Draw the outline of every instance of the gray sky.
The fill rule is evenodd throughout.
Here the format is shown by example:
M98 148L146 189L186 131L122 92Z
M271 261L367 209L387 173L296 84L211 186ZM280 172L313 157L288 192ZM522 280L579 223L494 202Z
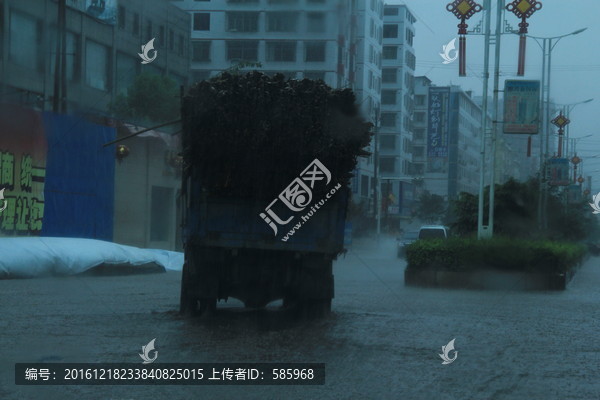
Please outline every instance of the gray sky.
M552 52L551 101L561 104L570 104L593 98L593 102L577 106L571 111L570 137L579 137L591 134L595 136L578 141L577 148L578 154L589 157L584 161L586 174L600 168L600 132L598 120L600 116L600 26L600 0L541 0L543 7L529 18L529 35L547 37L562 35L587 27L585 32L561 39ZM467 77L458 77L458 61L444 65L439 54L444 44L457 37L459 20L444 7L452 0L388 0L385 4L406 4L417 18L414 46L417 60L416 76L426 75L437 85L456 84L479 95L482 91L482 81L480 77L483 71L484 36L467 35ZM528 38L525 77L517 77L518 35L503 35L501 43L500 80L500 89L503 89L505 79L541 79L542 67L542 50L533 39ZM518 28L519 21L515 15L507 11L504 17L514 29ZM467 21L470 30L479 23L484 13L480 12ZM493 75L493 46L491 51L490 88L489 94L492 95ZM495 27L495 15L492 15L492 32ZM591 174L600 178L600 171ZM599 158L588 158L597 153ZM492 0L494 9L497 1ZM482 5L484 0L476 0Z

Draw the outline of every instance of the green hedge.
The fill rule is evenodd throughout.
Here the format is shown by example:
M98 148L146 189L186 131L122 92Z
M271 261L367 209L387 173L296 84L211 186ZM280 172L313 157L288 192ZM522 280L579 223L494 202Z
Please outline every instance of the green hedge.
M502 238L495 238L487 240L456 238L445 240L420 240L408 246L406 256L408 269L435 269L461 271L479 269L493 269L509 271L555 273L563 273L581 263L586 254L586 247L579 244L549 241L517 240Z

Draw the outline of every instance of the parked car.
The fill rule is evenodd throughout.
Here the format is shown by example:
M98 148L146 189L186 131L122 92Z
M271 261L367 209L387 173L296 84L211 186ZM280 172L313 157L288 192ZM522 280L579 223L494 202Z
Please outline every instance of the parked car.
M425 225L420 228L418 236L418 239L447 239L449 235L448 232L448 228L444 226L440 225Z
M406 247L417 240L419 235L419 232L415 231L413 232L407 232L401 237L397 238L397 257L403 257L406 253Z

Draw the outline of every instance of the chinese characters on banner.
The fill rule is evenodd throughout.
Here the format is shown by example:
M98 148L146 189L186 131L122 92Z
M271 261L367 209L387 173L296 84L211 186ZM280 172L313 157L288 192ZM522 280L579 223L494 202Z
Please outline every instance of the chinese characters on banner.
M448 157L449 111L449 106L450 88L443 88L429 87L428 139L427 146L427 154L429 158L444 158Z
M538 134L540 99L540 81L512 80L505 80L504 103L504 133L523 134Z
M44 191L45 169L47 145L40 116L35 111L19 109L10 110L4 109L2 113L11 113L11 118L6 118L6 114L0 116L0 188L5 188L6 209L0 213L0 235L5 236L34 234L38 235L42 229L44 210Z

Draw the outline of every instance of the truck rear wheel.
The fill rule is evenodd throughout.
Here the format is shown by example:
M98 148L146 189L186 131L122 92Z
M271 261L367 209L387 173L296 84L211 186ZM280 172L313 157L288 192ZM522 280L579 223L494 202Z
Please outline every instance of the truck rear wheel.
M215 298L204 298L199 300L199 306L198 315L202 317L206 317L211 316L215 313L216 309L217 299Z
M193 315L197 313L198 307L198 299L194 292L195 287L191 276L189 263L186 261L183 266L182 275L181 289L180 294L180 314L185 315Z

